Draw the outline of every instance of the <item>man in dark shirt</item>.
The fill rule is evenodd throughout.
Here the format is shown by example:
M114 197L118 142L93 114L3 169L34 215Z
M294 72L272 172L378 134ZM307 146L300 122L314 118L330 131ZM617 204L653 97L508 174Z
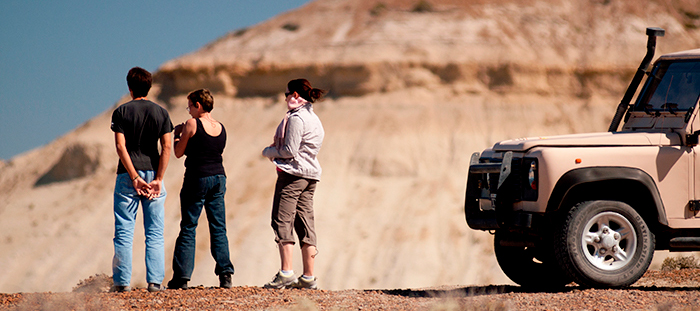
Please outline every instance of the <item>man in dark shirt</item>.
M163 178L170 157L173 125L166 109L150 101L146 97L151 87L152 75L141 67L134 67L128 73L127 82L132 100L118 107L112 114L111 128L114 133L116 148L119 159L114 195L115 234L114 239L115 254L112 262L114 286L111 291L121 292L130 290L132 263L132 250L135 221L139 202L142 206L145 232L147 281L149 292L164 290L161 284L164 278L164 204L167 193L163 184ZM162 149L159 154L158 141Z

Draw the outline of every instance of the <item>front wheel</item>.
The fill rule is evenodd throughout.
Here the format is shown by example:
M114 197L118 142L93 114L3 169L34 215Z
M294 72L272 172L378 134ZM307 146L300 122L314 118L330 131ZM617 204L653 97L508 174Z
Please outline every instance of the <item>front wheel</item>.
M555 250L557 261L564 271L581 286L601 288L628 286L640 279L650 265L653 256L654 246L654 237L642 217L630 206L624 202L614 201L596 200L583 202L577 205L570 210L555 238Z
M504 232L501 230L497 230L494 239L494 248L497 261L503 272L514 282L525 288L536 290L557 290L562 288L572 280L560 270L555 261L550 247L544 247L544 245L528 247L528 246L509 245L509 241L517 240L517 236L512 233Z

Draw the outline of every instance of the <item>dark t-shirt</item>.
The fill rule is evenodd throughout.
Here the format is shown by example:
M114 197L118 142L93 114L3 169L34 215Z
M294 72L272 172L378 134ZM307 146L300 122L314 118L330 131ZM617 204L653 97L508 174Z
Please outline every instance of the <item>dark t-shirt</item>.
M133 100L116 108L112 115L111 128L113 132L123 133L125 137L127 151L136 170L158 170L160 156L158 148L158 142L161 136L172 131L173 126L168 113L166 109L148 100ZM125 173L127 172L121 161L118 162L117 174Z
M186 172L185 177L199 178L217 175L225 175L224 168L222 162L222 154L226 144L226 133L225 129L221 123L222 129L221 133L217 136L210 136L204 129L201 120L196 119L197 129L194 135L189 139L184 153L187 157L185 161Z

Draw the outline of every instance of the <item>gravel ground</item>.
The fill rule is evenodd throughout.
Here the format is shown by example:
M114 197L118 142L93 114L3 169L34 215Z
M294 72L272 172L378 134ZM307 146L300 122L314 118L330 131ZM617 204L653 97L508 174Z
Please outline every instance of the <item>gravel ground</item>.
M700 269L685 269L668 272L650 271L630 288L619 290L582 289L572 285L559 292L525 292L519 286L501 285L460 287L456 286L421 289L365 290L344 290L338 291L316 290L270 290L257 287L235 287L231 289L196 287L185 290L168 290L152 294L141 288L125 293L107 293L109 278L103 275L84 280L71 293L30 293L0 294L0 310L665 310L700 310Z

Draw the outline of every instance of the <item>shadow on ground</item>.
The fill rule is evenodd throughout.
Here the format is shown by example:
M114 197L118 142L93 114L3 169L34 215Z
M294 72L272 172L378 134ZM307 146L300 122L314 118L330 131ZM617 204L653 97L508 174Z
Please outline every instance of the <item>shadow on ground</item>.
M464 297L488 295L493 295L511 293L565 293L575 291L590 290L573 284L557 290L535 290L512 285L499 285L477 286L464 287L445 289L403 289L377 290L385 294L407 297L428 297L426 298L438 297L442 298L449 297ZM663 287L651 286L634 286L616 290L632 290L656 292L669 291L679 291L696 292L700 290L700 287L687 287L683 286L675 287L661 286ZM608 289L598 289L601 290L610 290Z
M509 293L531 292L521 287L510 285L491 285L487 286L475 286L445 289L405 289L379 290L384 294L408 297L461 297L472 296L489 295Z

